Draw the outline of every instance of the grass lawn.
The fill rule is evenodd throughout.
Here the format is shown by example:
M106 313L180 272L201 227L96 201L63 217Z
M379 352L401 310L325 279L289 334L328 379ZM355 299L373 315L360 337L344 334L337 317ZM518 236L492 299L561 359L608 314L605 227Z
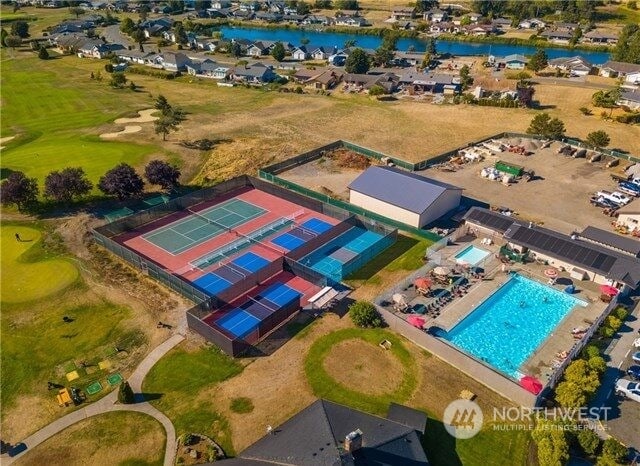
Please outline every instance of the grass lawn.
M118 91L110 88L106 80L99 82L90 80L89 75L73 65L74 57L64 57L44 62L33 56L21 54L15 59L2 59L2 77L3 99L2 137L17 135L3 151L2 168L25 171L28 175L39 179L40 183L51 170L72 166L82 166L92 181L96 181L108 169L123 161L136 165L140 164L145 157L157 150L154 146L112 141L102 141L97 137L99 132L95 127L111 122L119 116L152 105L148 95L122 90ZM6 58L4 51L2 57Z
M160 423L145 414L126 412L116 412L101 415L84 420L72 426L29 451L14 464L25 465L63 464L69 466L83 466L89 464L105 464L123 466L161 466L163 462L165 443L165 433Z
M79 276L77 267L65 257L48 257L46 250L42 247L42 235L40 230L22 225L3 225L0 229L0 238L1 254L0 258L1 290L1 302L6 303L16 303L37 300L59 292L75 282ZM15 239L16 233L21 237L21 243Z
M382 329L368 329L350 328L334 332L320 338L313 343L305 360L304 367L307 378L316 396L347 405L369 412L384 415L388 409L389 403L393 401L400 403L407 400L417 386L416 366L412 356L398 337L394 334ZM380 377L390 376L397 377L402 377L402 381L394 391L376 395L359 392L338 382L329 375L323 364L324 359L329 353L334 345L344 341L355 339L361 340L376 347L384 338L392 342L391 352L401 364L403 374L380 374Z
M233 454L233 450L228 423L219 413L209 398L199 398L200 391L240 374L243 368L240 364L217 349L212 347L191 350L185 349L183 344L169 353L155 365L144 380L143 391L155 406L166 414L173 422L178 436L187 433L199 433L209 436L221 445L227 454Z

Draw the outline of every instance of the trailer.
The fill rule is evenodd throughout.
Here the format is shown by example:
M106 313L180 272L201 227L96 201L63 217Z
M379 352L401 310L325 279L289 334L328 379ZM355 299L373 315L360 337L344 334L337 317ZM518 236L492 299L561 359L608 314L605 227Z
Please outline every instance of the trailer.
M520 177L524 171L524 167L504 161L498 160L495 164L495 169L502 172L512 175L516 177Z

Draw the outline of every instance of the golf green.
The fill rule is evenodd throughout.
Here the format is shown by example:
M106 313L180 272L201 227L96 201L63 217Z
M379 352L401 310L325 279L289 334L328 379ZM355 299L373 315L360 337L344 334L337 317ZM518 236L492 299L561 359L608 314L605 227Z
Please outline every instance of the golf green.
M39 230L23 226L9 225L0 226L1 254L0 262L1 284L1 301L5 303L19 303L44 298L65 288L73 283L78 277L78 268L68 260L59 258L47 259L38 256L39 244L42 235ZM21 241L17 241L16 234L20 237Z

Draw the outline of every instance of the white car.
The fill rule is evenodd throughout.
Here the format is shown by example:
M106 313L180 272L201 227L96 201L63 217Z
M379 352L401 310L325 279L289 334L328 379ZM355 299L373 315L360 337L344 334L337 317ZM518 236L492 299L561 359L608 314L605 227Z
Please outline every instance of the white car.
M619 379L616 383L615 387L615 391L617 395L640 403L640 382L636 382L626 379Z
M597 191L596 196L604 198L621 206L623 206L631 202L632 199L624 194L618 191L611 192L607 191Z
M638 338L634 340L633 345L636 348L640 348L640 338Z

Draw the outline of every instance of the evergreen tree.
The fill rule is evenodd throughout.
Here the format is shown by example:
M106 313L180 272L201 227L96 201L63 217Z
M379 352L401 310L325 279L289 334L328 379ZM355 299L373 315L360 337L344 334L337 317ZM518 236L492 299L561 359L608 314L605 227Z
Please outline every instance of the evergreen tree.
M124 404L134 404L135 400L134 394L132 389L127 381L125 381L120 384L118 392L118 402Z
M41 45L38 51L38 57L43 60L46 60L50 58L49 54L45 46L43 45Z

